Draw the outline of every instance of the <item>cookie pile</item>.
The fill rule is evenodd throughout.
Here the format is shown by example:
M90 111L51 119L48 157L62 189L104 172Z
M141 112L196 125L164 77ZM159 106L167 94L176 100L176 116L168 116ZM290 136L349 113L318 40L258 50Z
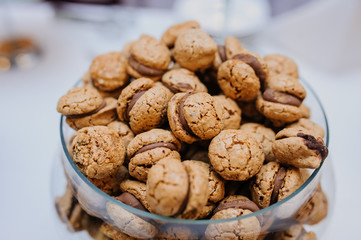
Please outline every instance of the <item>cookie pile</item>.
M169 27L160 40L147 35L141 35L138 40L127 43L122 51L103 54L94 58L88 71L83 78L83 86L73 88L58 100L57 110L66 117L67 124L76 131L68 146L71 157L80 170L95 186L116 199L135 208L164 216L185 219L221 219L238 217L263 209L289 196L309 178L309 169L318 168L329 152L323 140L325 132L318 124L310 120L310 110L303 102L306 96L306 91L299 79L298 67L290 57L274 54L263 57L244 48L236 37L227 37L220 46L194 20ZM314 239L314 233L307 233L300 224L317 224L327 215L327 199L319 186L318 189L294 218L296 224L285 232L269 235L268 239L291 239L284 236L292 236L296 239ZM257 239L265 229L261 219L252 216L246 224L209 225L204 234L208 239ZM174 229L158 231L158 227L134 215L129 219L142 222L143 231L130 231L128 227L121 232L136 238L145 238L174 236ZM113 204L106 208L111 219L118 227L124 220L124 211ZM101 228L112 237L118 230L107 224ZM180 239L194 238L183 231Z

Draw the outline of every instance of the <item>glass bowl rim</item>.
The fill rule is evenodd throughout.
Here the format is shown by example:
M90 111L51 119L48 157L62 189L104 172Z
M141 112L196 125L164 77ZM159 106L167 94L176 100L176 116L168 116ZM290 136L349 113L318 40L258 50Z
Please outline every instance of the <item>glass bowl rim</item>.
M211 224L224 223L232 221L237 221L248 218L252 217L256 217L260 215L265 213L270 212L275 209L287 202L293 198L304 189L308 186L310 182L314 179L321 169L324 163L324 161L321 162L319 168L315 169L309 178L294 192L282 200L267 207L252 213L232 218L212 220L208 219L190 220L171 217L167 217L155 214L137 209L123 203L115 199L102 191L91 182L86 177L79 169L73 161L67 148L65 141L63 131L63 127L64 117L65 116L61 115L60 120L60 136L63 149L69 163L80 178L83 181L94 191L102 197L104 197L107 201L119 206L132 213L145 218L164 222L168 223L190 225L200 225ZM325 139L325 143L328 148L329 145L329 129L327 117L323 106L319 98L308 82L301 78L300 80L310 91L315 98L321 109L325 123ZM77 86L80 81L76 84Z

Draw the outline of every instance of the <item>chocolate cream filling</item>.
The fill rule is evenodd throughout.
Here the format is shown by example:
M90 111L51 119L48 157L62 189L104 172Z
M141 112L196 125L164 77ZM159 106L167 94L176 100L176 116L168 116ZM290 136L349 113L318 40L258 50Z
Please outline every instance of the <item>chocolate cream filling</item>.
M106 102L104 99L102 103L99 107L92 111L87 113L79 114L66 115L66 117L71 119L76 118L81 118L92 115L98 112L106 106Z
M301 138L305 139L305 143L308 148L314 150L316 150L316 153L321 155L323 161L328 155L328 148L320 141L316 140L316 139L314 136L302 133L297 133L297 137L301 137Z
M174 84L176 85L171 85L167 83L163 82L162 83L163 85L171 91L171 92L175 94L181 92L183 92L177 88L188 90L193 90L193 88L190 84L186 83L182 83L182 82Z
M286 170L284 167L280 167L280 168L277 173L275 177L274 184L273 193L272 191L271 200L271 205L277 202L278 197L279 193L280 188L281 189L284 179L286 176L287 171Z
M298 107L302 104L302 100L290 94L283 92L278 91L270 88L267 88L263 93L263 99L267 101L278 103L295 106Z
M198 138L190 128L185 118L184 113L184 105L187 98L192 95L196 93L197 92L189 92L184 95L179 104L178 109L179 120L182 128L183 129L190 135L194 137Z
M135 93L132 99L129 103L126 111L126 117L129 121L129 114L131 110L137 101L146 91L141 91L136 93Z
M117 200L123 202L123 203L135 208L136 208L143 211L147 211L143 205L142 205L140 201L131 194L127 192L125 192L123 193L117 197L114 198L117 199Z
M157 143L154 143L147 145L144 146L138 150L133 154L133 156L137 155L137 154L145 152L159 147L164 147L169 149L175 151L177 150L177 146L173 143L169 142L161 142Z
M224 45L219 45L217 46L218 52L219 54L222 62L225 62L227 59L226 53L226 49Z
M147 76L153 77L162 75L166 70L151 68L140 63L131 55L130 56L128 59L128 64L136 71L142 75Z
M249 210L253 212L260 210L258 206L253 202L249 200L243 199L238 199L236 200L225 202L221 204L216 208L214 209L213 214L214 214L220 211L231 208L238 209L242 209Z
M266 74L262 67L261 63L260 63L256 57L250 54L245 53L241 53L234 56L233 59L237 59L242 61L252 67L256 74L259 79L263 82L266 80Z

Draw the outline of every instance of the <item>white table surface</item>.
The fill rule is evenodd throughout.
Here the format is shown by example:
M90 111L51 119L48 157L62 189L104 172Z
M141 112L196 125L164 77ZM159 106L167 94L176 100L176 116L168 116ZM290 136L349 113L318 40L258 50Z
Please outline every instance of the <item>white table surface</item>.
M74 84L87 69L94 54L120 49L126 41L137 38L143 29L155 36L159 37L161 33L173 20L170 14L162 12L149 14L144 13L138 18L132 30L119 30L110 38L100 36L99 31L84 24L54 19L52 11L46 6L27 7L26 14L19 8L13 13L18 20L17 25L21 26L22 32L32 35L43 48L43 59L36 68L26 71L12 71L0 74L0 164L0 182L1 186L0 203L0 221L1 239L50 239L64 239L56 235L56 221L53 214L53 205L50 194L50 178L52 162L59 146L59 115L56 111L57 100ZM298 63L301 74L311 85L318 94L325 108L330 126L330 149L336 174L336 205L329 228L323 239L356 239L359 234L361 208L360 201L361 163L359 156L361 125L361 112L359 104L361 100L361 61L352 66L347 61L360 51L359 46L353 39L361 36L360 31L350 31L342 38L333 39L325 35L331 32L323 28L312 28L312 24L307 23L312 17L313 12L308 10L309 16L302 13L296 13L292 16L285 16L286 20L282 18L272 24L253 41L253 46L264 53L277 52L292 56ZM317 42L323 38L329 38L329 42L324 44ZM347 26L351 26L357 19L350 18ZM356 1L351 1L356 9L361 6ZM305 38L297 43L299 33ZM332 1L338 7L342 6L336 1ZM302 28L302 23L307 24L307 28ZM349 8L351 14L355 9Z

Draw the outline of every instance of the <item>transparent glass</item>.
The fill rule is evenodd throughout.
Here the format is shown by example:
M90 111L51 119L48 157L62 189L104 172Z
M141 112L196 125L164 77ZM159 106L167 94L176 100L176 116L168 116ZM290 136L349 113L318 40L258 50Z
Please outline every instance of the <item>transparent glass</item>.
M161 234L172 228L173 236L181 236L185 234L191 234L192 238L204 238L206 229L223 229L236 228L239 226L247 226L253 219L257 218L261 224L261 235L265 235L272 232L277 232L284 231L297 222L294 216L300 211L314 194L321 182L323 191L326 195L328 200L328 208L323 209L323 211L328 211L327 217L322 221L315 225L304 225L305 231L314 231L319 239L325 230L331 216L334 203L335 186L334 181L334 174L331 161L331 156L329 155L319 168L314 170L308 180L297 190L285 199L259 211L246 215L234 218L215 220L187 220L160 216L147 212L136 209L116 200L103 192L90 182L80 171L71 159L67 148L67 144L71 138L74 132L65 122L63 115L60 120L60 132L62 147L60 157L54 165L52 177L53 197L60 196L63 192L67 181L72 185L73 193L84 210L89 214L99 218L121 231L131 236L138 238L155 238L161 236ZM305 102L311 109L311 119L321 125L325 130L325 142L328 147L329 141L329 131L327 118L321 103L317 96L308 83L303 80L302 82L306 89L308 94ZM252 236L252 229L247 230L247 227L242 227L241 239L248 234ZM61 161L65 175L58 175L61 171L59 161Z

